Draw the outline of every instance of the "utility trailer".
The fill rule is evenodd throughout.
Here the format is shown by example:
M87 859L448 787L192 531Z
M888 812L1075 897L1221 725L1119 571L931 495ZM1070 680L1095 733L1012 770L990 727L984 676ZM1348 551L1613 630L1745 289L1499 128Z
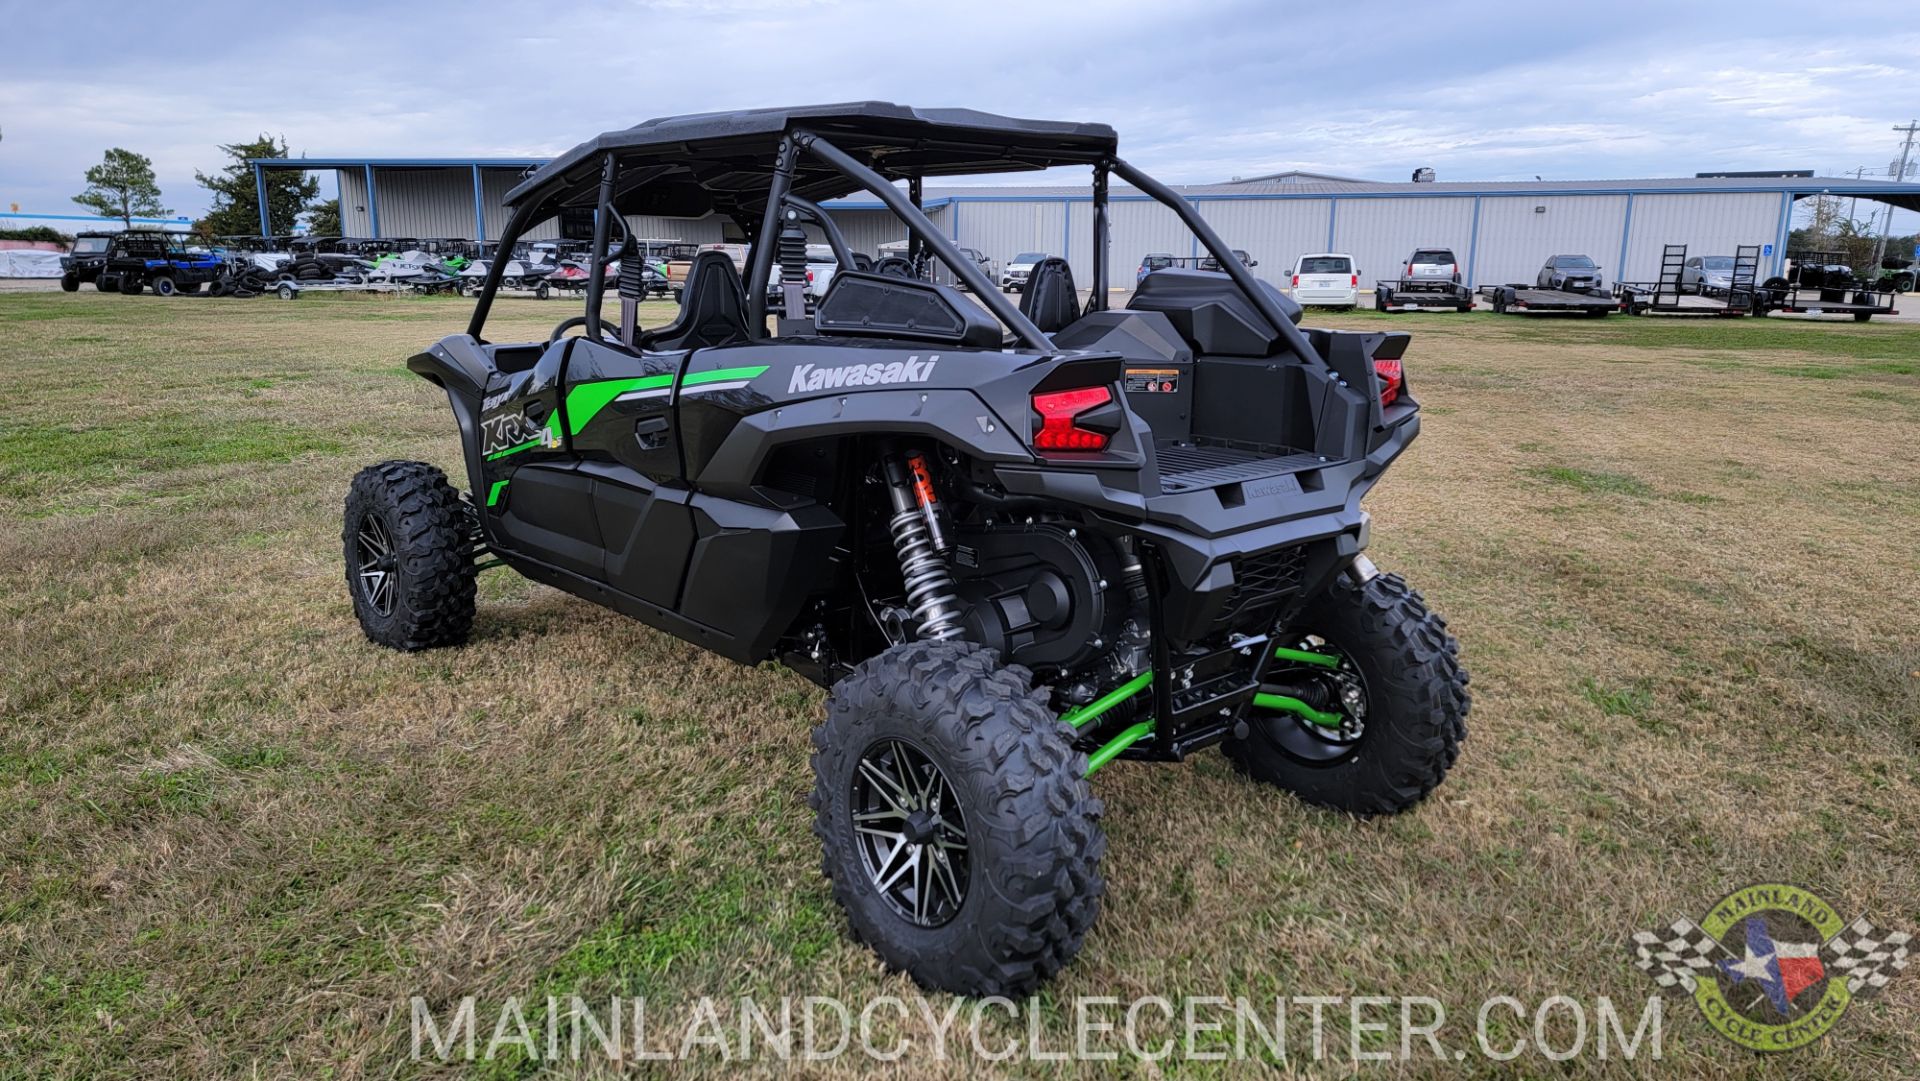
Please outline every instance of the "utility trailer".
M275 293L281 300L294 300L308 292L399 293L415 291L413 282L407 281L382 282L337 280L322 281L282 280L274 286Z
M1582 314L1592 317L1604 317L1619 309L1619 301L1607 293L1548 289L1521 284L1481 286L1476 292L1489 301L1495 313L1553 312Z
M1375 283L1375 298L1377 311L1393 313L1408 311L1470 311L1474 306L1474 292L1464 284L1454 283L1424 284L1407 289L1400 281L1380 280Z
M1752 315L1764 316L1771 312L1816 315L1849 315L1857 322L1868 322L1875 315L1899 315L1894 305L1895 293L1877 291L1864 285L1856 285L1852 290L1805 287L1776 278L1770 280L1756 291Z
M1755 312L1759 290L1756 283L1760 254L1759 245L1741 245L1737 250L1729 287L1723 296L1689 295L1682 292L1682 277L1687 259L1688 246L1684 244L1664 245L1660 272L1657 280L1636 282L1616 281L1612 289L1620 310L1632 315L1660 314L1718 316L1744 316Z

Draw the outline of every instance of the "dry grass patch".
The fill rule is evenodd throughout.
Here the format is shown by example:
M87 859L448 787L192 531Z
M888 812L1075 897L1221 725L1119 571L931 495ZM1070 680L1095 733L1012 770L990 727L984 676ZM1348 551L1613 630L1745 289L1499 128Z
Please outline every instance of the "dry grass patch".
M338 512L348 478L364 463L393 456L456 464L453 429L438 391L403 372L404 356L465 321L452 299L132 300L83 294L0 296L0 352L15 389L0 411L0 620L0 1073L40 1077L409 1076L407 997L645 994L669 1011L700 996L908 993L844 936L809 833L807 738L821 695L778 668L741 669L585 603L497 572L486 576L472 645L402 657L360 639L341 585ZM1430 804L1396 821L1355 823L1243 782L1210 753L1182 768L1116 767L1097 778L1110 836L1108 908L1078 963L1041 998L1047 1046L1070 1043L1074 995L1435 994L1466 1018L1487 995L1645 998L1624 942L1756 879L1798 881L1849 911L1920 929L1920 611L1912 604L1920 336L1909 327L1350 315L1335 322L1414 330L1408 380L1431 410L1423 437L1372 498L1377 562L1406 574L1453 623L1474 676L1472 734L1457 772ZM1666 1072L1716 1077L1908 1075L1920 1060L1920 977L1911 973L1846 1019L1829 1045L1764 1064L1709 1034L1680 999L1667 1003ZM563 306L503 301L497 336L543 337ZM916 1076L1025 1071L964 1060L906 1065ZM1581 1061L1550 1072L1635 1076L1645 1068Z

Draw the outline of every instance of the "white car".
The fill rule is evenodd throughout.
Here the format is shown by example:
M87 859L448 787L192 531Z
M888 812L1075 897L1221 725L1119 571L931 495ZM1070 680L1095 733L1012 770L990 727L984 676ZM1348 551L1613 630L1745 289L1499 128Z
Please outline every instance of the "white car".
M1304 306L1327 306L1351 309L1357 306L1359 299L1359 273L1351 256L1343 253L1304 254L1298 258L1292 272L1290 293L1295 301Z
M1006 264L1000 283L1003 292L1023 292L1027 280L1036 264L1050 256L1045 252L1028 252L1017 255Z

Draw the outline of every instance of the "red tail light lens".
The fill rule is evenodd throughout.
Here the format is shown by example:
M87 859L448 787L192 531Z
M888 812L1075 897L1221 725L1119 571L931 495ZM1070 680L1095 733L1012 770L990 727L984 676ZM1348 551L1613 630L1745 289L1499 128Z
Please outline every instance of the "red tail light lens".
M1403 372L1401 360L1375 359L1374 364L1381 386L1380 399L1383 408L1392 404L1399 396L1402 386Z
M1299 275L1294 273L1291 277L1291 285L1297 288L1299 284Z
M1358 277L1357 273L1350 275L1350 286L1358 287Z
M1032 405L1042 422L1033 439L1033 446L1039 450L1080 451L1097 451L1107 448L1110 434L1075 426L1074 419L1082 414L1109 403L1112 399L1110 390L1102 386L1034 394Z

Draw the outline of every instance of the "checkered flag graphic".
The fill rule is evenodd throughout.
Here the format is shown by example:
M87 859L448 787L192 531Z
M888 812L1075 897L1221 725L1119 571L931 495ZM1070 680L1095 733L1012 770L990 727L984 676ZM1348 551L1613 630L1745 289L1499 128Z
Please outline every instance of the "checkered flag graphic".
M1906 932L1881 930L1862 916L1849 925L1822 947L1822 957L1831 975L1844 977L1849 991L1878 990L1907 965L1912 947L1912 936Z
M1732 957L1723 945L1714 939L1689 918L1676 920L1666 932L1644 931L1632 935L1637 966L1651 975L1658 986L1668 988L1679 985L1691 993L1699 976L1712 974L1716 961Z

